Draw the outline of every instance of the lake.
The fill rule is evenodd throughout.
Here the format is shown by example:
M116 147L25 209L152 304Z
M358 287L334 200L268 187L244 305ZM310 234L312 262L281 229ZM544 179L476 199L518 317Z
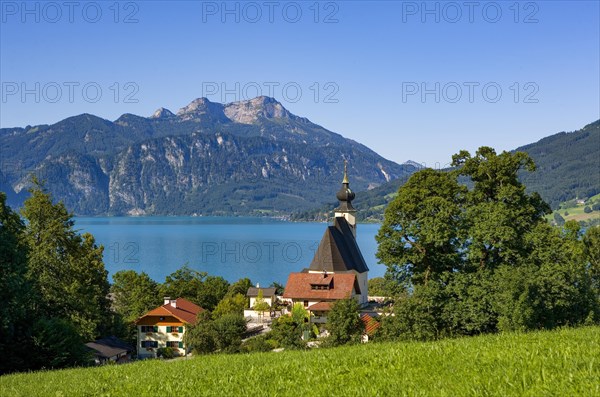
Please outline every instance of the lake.
M146 273L155 281L164 282L165 277L185 264L196 270L223 277L231 283L248 276L253 282L268 285L274 281L285 284L289 273L299 271L309 266L318 244L326 229L327 223L299 223L267 218L233 217L76 217L75 228L82 232L89 232L95 236L97 243L104 246L104 260L111 283L113 274L118 271L128 269ZM357 240L369 269L369 278L383 276L386 266L378 264L375 255L377 247L375 236L380 226L376 224L359 224L357 230Z

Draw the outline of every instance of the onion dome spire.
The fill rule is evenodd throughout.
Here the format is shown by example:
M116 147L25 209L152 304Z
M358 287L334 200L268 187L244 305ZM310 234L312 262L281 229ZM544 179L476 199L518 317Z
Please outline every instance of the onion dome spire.
M349 180L347 174L347 162L348 161L344 160L344 175L341 188L337 193L336 196L340 203L339 208L336 209L336 211L355 211L354 207L352 206L351 202L355 197L355 193L350 190L349 185Z

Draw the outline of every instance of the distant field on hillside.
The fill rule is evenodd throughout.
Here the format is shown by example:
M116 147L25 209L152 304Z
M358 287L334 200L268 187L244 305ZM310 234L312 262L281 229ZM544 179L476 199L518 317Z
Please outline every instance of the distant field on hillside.
M584 204L579 203L574 199L560 204L559 209L546 217L548 220L552 221L556 212L562 216L567 221L571 220L580 221L591 221L600 219L600 211L598 210L586 213L585 211L585 207L593 208L595 204L600 204L600 193L585 200Z
M243 355L216 355L169 362L153 360L124 365L0 376L0 395L5 396L74 396L91 395L122 396L245 395L268 396L483 396L600 396L600 326L522 334L514 333L420 343L416 342L371 344L331 349Z

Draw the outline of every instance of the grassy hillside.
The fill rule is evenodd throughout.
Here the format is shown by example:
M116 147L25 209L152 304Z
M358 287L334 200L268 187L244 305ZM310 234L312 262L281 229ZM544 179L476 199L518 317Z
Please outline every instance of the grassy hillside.
M582 203L575 199L559 204L559 209L546 217L548 220L556 222L556 212L566 221L573 220L587 224L592 225L600 224L600 210L596 209L586 213L585 208L593 209L600 205L600 193L587 199Z
M331 349L245 355L216 355L171 362L149 361L119 366L12 375L0 377L0 395L5 396L61 396L100 395L113 396L146 395L151 396L214 395L225 396L248 395L330 396L334 395L355 396L385 395L390 396L517 396L600 396L600 326L545 332L493 335L425 343L396 343L372 344Z

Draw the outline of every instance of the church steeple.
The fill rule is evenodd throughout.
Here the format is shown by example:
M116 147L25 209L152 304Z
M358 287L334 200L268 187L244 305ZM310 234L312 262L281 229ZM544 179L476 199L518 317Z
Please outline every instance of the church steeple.
M355 193L350 189L349 185L349 181L347 173L347 162L348 161L344 160L344 175L341 188L337 193L336 196L340 203L339 207L335 209L335 217L344 217L350 226L352 230L354 236L356 236L356 222L355 217L356 209L352 205L352 201L355 197Z

